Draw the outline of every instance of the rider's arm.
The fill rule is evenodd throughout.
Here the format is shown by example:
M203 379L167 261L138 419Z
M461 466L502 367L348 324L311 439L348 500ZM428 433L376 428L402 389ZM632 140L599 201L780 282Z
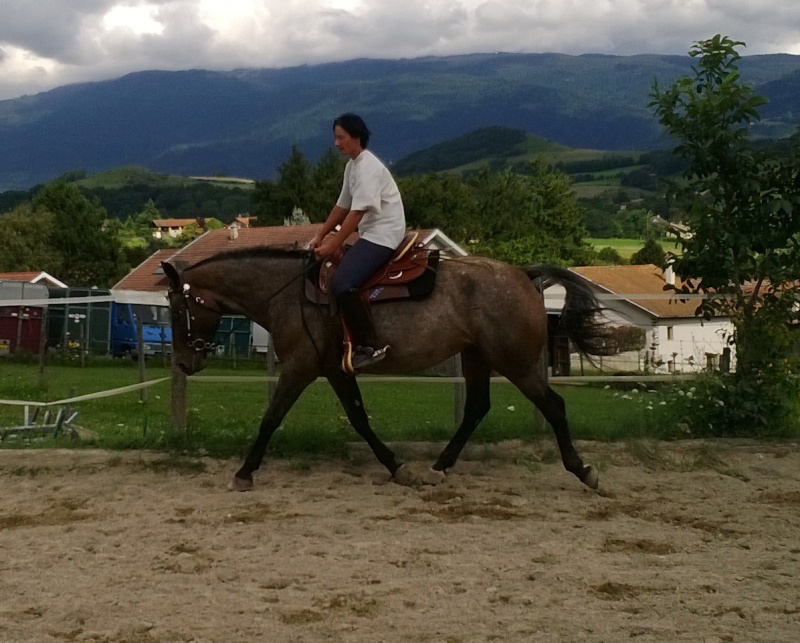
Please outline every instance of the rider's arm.
M352 210L346 214L339 230L334 234L324 238L316 248L316 253L319 258L324 258L332 256L341 248L350 235L356 231L361 220L365 213L364 211Z
M336 226L342 224L349 212L348 210L335 204L324 223L321 230L312 241L310 245L311 250L319 246L327 235L335 230Z

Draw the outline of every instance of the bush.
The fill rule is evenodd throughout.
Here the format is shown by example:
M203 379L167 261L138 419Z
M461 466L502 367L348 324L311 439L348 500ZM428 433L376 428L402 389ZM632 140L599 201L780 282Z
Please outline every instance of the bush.
M664 266L666 256L664 251L660 244L653 239L648 239L640 250L633 254L630 260L631 265L638 265L653 264L660 267Z
M798 413L800 409L800 377L780 365L771 365L759 372L721 374L717 373L702 375L695 380L666 388L662 394L674 412L680 431L693 437L787 437L796 435L800 424Z
M597 252L597 259L602 263L614 265L620 265L624 263L624 260L617 250L611 247L605 247Z

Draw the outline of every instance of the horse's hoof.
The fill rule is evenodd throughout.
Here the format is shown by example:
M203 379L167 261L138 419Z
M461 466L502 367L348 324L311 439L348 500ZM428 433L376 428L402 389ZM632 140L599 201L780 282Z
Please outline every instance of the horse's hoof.
M254 486L253 478L246 479L235 476L234 477L228 486L228 490L243 492L252 490Z
M591 465L586 465L584 469L582 481L585 485L592 489L597 489L599 484L599 476L596 468Z
M409 467L404 464L403 463L395 472L393 476L393 480L400 485L411 487L418 484L418 477L411 471Z
M435 486L445 481L447 478L446 472L430 468L422 475L422 480L423 484Z

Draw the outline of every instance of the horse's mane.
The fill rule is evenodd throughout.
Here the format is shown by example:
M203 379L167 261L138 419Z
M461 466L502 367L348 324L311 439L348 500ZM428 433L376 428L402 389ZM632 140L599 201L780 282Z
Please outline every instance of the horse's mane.
M256 258L305 258L311 256L311 251L294 245L290 246L263 246L223 251L205 258L185 268L185 270L190 270L210 263L214 263L219 261Z

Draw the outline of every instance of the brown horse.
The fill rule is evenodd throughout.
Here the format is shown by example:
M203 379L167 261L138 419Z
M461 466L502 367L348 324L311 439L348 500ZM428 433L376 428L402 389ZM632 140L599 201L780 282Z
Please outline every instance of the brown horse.
M563 329L580 351L589 354L607 354L605 335L597 317L599 307L589 288L570 271L551 265L516 267L485 258L472 257L440 261L434 293L420 301L386 301L371 306L377 333L391 348L386 358L369 369L370 373L414 374L461 353L466 392L463 421L434 464L430 483L442 478L454 464L473 431L490 409L490 375L493 370L508 378L539 409L554 430L564 466L590 488L598 487L596 468L584 464L574 448L568 430L563 399L551 389L537 365L547 340L547 317L540 289L556 281L565 287L567 295L562 317ZM326 377L342 404L353 427L396 480L409 483L409 472L371 429L356 378L341 371L342 328L327 307L310 302L304 295L304 278L313 263L307 251L260 248L218 254L180 271L168 263L161 264L168 279L173 333L173 359L186 375L202 370L222 314L242 314L270 331L282 368L272 400L262 420L258 436L231 485L236 490L250 490L272 435L305 388L319 376Z

